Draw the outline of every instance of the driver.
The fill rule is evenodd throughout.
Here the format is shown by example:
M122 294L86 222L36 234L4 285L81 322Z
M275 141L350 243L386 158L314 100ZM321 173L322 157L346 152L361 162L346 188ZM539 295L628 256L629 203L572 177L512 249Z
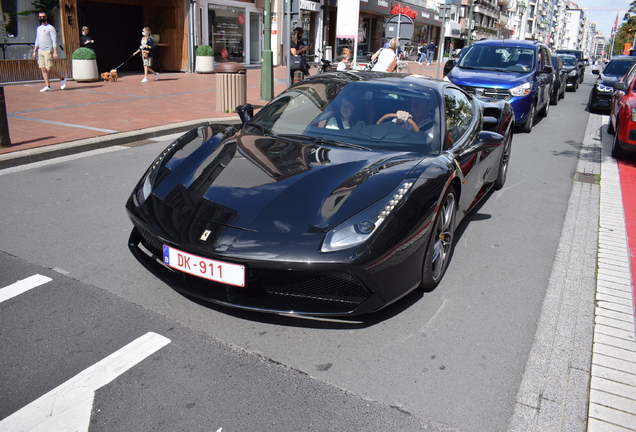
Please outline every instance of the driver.
M410 105L410 112L401 110L397 111L397 116L393 121L400 127L414 131L413 127L408 123L408 119L412 119L421 131L430 128L432 125L433 119L431 116L431 112L432 104L428 98L412 98Z

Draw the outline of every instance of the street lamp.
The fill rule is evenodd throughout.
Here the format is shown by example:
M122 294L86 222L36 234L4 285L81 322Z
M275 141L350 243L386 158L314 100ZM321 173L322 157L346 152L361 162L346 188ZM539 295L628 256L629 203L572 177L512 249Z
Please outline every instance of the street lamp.
M523 19L525 15L527 8L526 4L523 1L517 4L517 12L520 18L519 23L519 30L518 39L521 40L521 35L523 30L524 36L525 39L525 34L524 23Z

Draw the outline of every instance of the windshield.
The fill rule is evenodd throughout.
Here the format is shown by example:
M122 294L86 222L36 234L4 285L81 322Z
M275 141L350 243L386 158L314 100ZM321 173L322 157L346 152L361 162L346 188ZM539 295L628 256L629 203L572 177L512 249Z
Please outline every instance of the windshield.
M556 53L559 54L565 54L575 56L578 61L582 61L583 59L583 53L580 51L575 51L561 50L557 50Z
M618 77L622 77L631 67L635 63L628 61L611 61L607 66L603 72L606 76L607 75Z
M484 70L490 70L515 73L522 73L534 70L535 60L535 50L532 48L512 47L497 45L473 45L462 58L458 65L460 68Z
M565 56L561 58L563 58L563 62L565 66L576 66L576 58L572 57L565 57Z
M245 132L262 135L268 135L313 141L319 144L350 146L360 148L385 150L437 152L441 150L439 100L436 92L424 86L372 81L348 82L336 79L308 80L280 94L253 117L244 127ZM412 123L397 121L395 116L399 110L411 113Z

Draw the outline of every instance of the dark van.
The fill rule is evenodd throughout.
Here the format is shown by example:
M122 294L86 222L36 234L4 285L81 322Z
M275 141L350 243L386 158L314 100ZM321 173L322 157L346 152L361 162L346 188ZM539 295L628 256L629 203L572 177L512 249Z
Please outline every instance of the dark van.
M558 54L566 54L575 56L577 59L578 71L579 79L579 83L582 83L584 79L584 76L588 59L584 57L583 51L570 49L557 49L556 52Z

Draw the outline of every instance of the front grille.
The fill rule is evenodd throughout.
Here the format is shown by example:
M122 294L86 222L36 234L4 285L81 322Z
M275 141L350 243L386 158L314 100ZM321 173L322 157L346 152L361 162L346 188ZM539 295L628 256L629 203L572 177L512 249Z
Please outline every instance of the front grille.
M353 310L370 298L372 294L357 277L347 272L337 271L261 269L247 265L246 286L242 288L226 285L165 268L157 263L162 257L162 242L135 222L135 227L143 241L143 247L156 257L147 264L174 288L206 300L244 308L315 314L345 314Z
M159 257L163 256L162 248L163 250L163 245L161 241L147 231L137 223L133 219L133 223L135 227L139 232L145 241L144 246L154 254Z
M348 273L335 271L306 271L272 270L255 269L251 272L258 278L261 286L268 294L282 296L295 297L320 301L345 303L350 304L360 304L370 297L370 293L355 276Z
M490 88L478 87L464 86L460 86L465 92L470 94L475 95L481 98L485 98L505 100L509 100L511 97L510 91L506 89Z

